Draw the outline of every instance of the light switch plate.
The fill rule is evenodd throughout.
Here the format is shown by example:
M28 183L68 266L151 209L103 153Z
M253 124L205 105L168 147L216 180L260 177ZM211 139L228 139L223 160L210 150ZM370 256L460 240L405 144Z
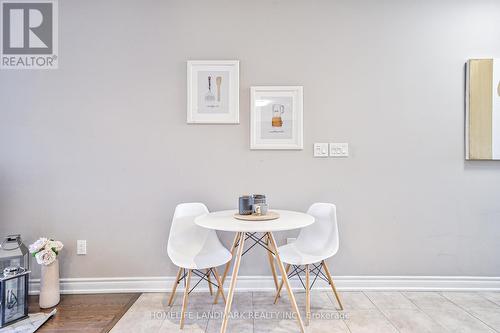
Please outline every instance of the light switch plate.
M87 253L87 247L86 240L77 240L77 255L86 255Z
M348 143L330 143L329 146L329 153L330 157L348 157L349 155L349 150Z
M314 143L314 157L328 157L329 152L329 147L328 143Z

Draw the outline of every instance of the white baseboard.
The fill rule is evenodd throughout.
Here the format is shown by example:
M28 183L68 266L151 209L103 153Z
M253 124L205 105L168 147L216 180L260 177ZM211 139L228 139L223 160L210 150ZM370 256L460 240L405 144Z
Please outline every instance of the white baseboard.
M500 277L439 276L335 276L334 280L338 289L344 291L367 290L444 291L500 291ZM148 292L166 292L170 290L175 277L119 277L115 278L64 278L60 280L61 293L66 294L113 293ZM274 289L274 283L271 276L239 276L237 284L237 290L244 291L270 291ZM40 281L33 278L30 282L30 294L38 294ZM318 278L315 285L315 289L329 289L328 284ZM291 281L292 288L302 289L300 281L294 277ZM200 291L207 291L209 286L203 281L195 290ZM224 285L229 286L230 276Z

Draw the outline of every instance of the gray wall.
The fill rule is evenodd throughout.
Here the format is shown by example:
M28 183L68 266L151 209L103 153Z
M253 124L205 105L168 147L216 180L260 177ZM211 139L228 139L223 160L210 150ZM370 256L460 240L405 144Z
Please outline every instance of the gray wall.
M211 210L234 208L239 194L257 192L267 193L272 207L305 211L316 200L337 203L342 247L332 262L335 275L459 275L500 276L500 164L496 162L464 162L464 63L468 58L500 56L500 3L496 1L180 1L70 1L60 1L60 70L51 71L1 71L0 79L0 234L20 232L28 243L43 235L51 235L67 244L62 257L62 277L160 276L176 273L165 252L171 216L177 202L204 201ZM253 85L304 85L304 151L249 151L249 88ZM186 125L186 63L187 59L240 59L240 125ZM313 142L350 142L351 156L347 159L313 159ZM267 260L256 250L243 263L241 274L268 274ZM76 239L88 239L88 256L76 256ZM220 234L226 245L233 235ZM279 241L294 233L279 233Z

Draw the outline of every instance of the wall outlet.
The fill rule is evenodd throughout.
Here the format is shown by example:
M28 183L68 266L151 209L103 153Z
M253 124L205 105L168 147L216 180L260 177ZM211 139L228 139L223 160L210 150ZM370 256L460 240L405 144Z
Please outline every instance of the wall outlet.
M86 255L87 253L87 245L86 240L77 240L77 255Z
M330 153L330 157L347 157L349 156L349 152L348 143L330 143L329 146Z
M286 241L287 245L288 244L292 243L296 241L296 238L287 238Z
M328 157L328 143L314 143L314 157Z

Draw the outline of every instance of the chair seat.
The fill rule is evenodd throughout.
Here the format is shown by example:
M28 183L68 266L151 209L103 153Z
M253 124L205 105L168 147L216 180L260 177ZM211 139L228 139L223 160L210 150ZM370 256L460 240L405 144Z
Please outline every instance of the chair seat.
M294 243L291 243L278 247L278 252L281 259L284 263L295 265L306 265L320 262L330 257L332 255L325 255L325 253L305 253L297 248Z
M198 270L220 266L225 264L232 259L232 255L225 247L221 246L216 249L211 248L210 251L204 249L195 255L192 255L175 251L176 252L171 251L169 254L170 258L174 264L180 267L187 269L198 269Z

